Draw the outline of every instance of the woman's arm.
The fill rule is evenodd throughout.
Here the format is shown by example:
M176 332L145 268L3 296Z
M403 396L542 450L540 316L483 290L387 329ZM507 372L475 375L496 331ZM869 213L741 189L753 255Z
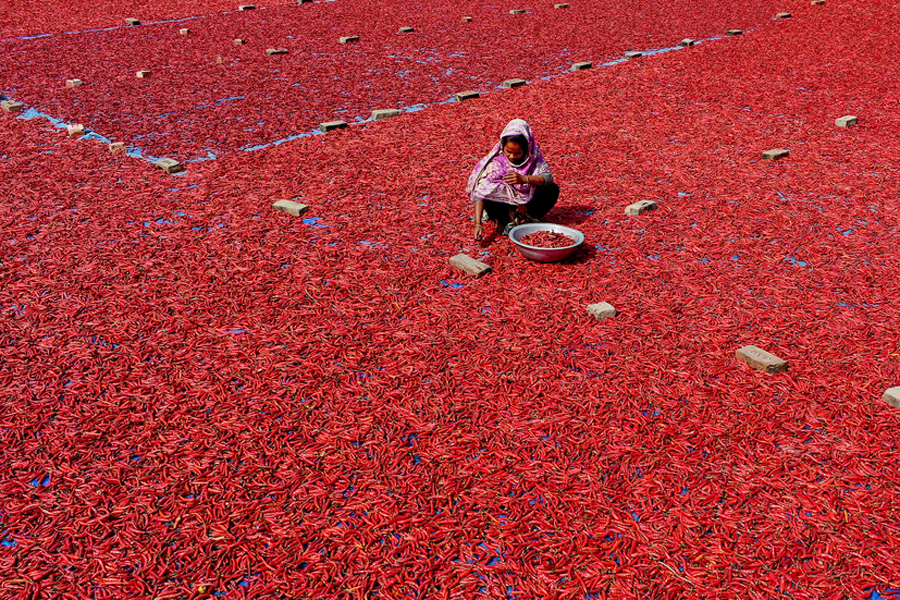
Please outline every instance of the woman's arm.
M474 240L481 240L483 232L482 219L483 207L484 203L483 200L476 200L474 203Z
M514 171L511 171L503 177L503 181L509 185L518 184L527 184L540 187L539 186L547 185L548 181L543 175L533 175L529 176L520 174Z

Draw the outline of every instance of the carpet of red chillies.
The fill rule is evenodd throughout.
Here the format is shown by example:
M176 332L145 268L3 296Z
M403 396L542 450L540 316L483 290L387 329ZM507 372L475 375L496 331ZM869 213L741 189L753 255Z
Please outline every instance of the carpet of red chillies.
M750 27L771 17L777 5L773 0L760 0L723 7L719 0L650 1L634 12L606 2L585 2L562 11L549 2L506 0L490 8L477 1L439 0L422 7L418 0L372 0L364 3L343 1L321 3L260 5L255 11L215 13L176 22L145 21L140 27L127 27L121 19L111 19L112 29L75 35L59 34L31 39L8 39L0 46L14 59L0 64L0 91L67 121L80 122L104 136L129 143L152 156L170 156L185 160L268 143L311 130L321 122L341 119L350 122L368 117L372 109L401 108L449 100L457 91L495 89L507 78L533 79L566 72L573 62L614 60L627 50L673 47L684 37L702 38L721 34L730 27ZM359 35L360 43L341 45L339 37ZM65 81L76 77L84 82L79 88L66 89ZM509 15L509 9L522 5L531 11L523 15ZM290 54L267 56L268 48L285 48ZM151 70L151 78L135 78L137 70ZM414 33L398 34L402 26L414 27ZM472 14L472 23L460 18ZM236 47L234 39L247 41Z
M790 1L740 4L745 35L711 40L690 48L532 83L247 153L236 138L215 161L193 162L177 177L41 122L0 112L0 598L557 598L823 599L889 597L900 586L899 411L880 400L885 389L900 385L898 214L900 207L896 35L900 8L886 0L830 0L823 6ZM473 243L464 183L470 169L514 116L529 121L563 191L548 219L582 230L588 240L574 258L559 264L528 263L499 235ZM2 68L2 92L42 111L101 129L157 95L110 85L102 111L65 100L43 61ZM62 47L60 59L103 74L100 60L150 48L118 36L127 31L40 39ZM688 17L718 35L730 8L709 2L650 8L660 24ZM634 28L622 37L648 35L637 7L573 0L565 19L590 9ZM789 371L769 376L735 360L735 349L754 343L790 362ZM340 1L311 8L386 15L385 35L403 21L386 4ZM450 268L447 258L461 251L490 264L495 271L477 280ZM172 92L174 110L185 110L184 96L209 92L200 77ZM197 133L215 130L225 117L209 110L184 126ZM299 219L270 209L282 197L310 205ZM614 304L617 317L595 322L584 309L596 301ZM643 198L659 202L657 211L627 218L624 207ZM381 97L369 107L360 82L346 87L361 111L385 107ZM574 24L554 15L542 26L562 37ZM92 12L92 27L122 16L113 7ZM420 12L438 21L452 6L429 2ZM380 61L388 50L363 44L351 50ZM222 4L197 1L183 9L213 15ZM782 147L791 154L778 162L761 160L762 151ZM406 104L424 101L418 92L391 88ZM234 105L235 117L258 118L251 105ZM838 129L834 120L858 115L858 126ZM446 59L450 45L430 44L427 51ZM477 24L483 5L462 3ZM469 55L474 77L483 77L480 59ZM172 149L189 149L188 139L173 135ZM444 32L431 38L479 44ZM288 6L257 11L271 20ZM669 29L665 40L697 35ZM505 28L494 43L519 39ZM186 16L175 2L165 16ZM615 55L616 39L598 41ZM541 70L542 48L530 65Z

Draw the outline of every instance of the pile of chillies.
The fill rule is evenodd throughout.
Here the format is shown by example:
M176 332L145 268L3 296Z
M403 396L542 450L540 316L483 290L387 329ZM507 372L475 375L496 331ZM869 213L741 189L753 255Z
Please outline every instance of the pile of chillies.
M523 237L520 241L523 244L537 248L551 249L564 248L570 246L574 243L573 239L567 235L560 233L548 231L541 231L529 234Z

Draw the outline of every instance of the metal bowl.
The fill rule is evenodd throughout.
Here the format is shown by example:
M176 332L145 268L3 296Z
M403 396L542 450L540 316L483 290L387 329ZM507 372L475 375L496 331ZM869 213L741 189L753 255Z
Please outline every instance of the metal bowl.
M527 259L543 262L554 262L562 260L571 255L584 241L584 236L580 231L560 225L548 223L522 224L510 230L508 236L515 246ZM539 248L522 243L521 239L530 234L543 231L563 234L575 240L572 245L560 248Z

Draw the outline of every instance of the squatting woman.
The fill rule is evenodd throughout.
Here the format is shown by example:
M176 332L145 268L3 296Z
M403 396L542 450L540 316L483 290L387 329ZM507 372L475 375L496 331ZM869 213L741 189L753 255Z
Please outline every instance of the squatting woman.
M497 233L506 232L512 227L523 222L540 220L556 204L560 191L538 146L528 123L520 119L515 119L504 128L499 141L489 153L477 163L469 178L466 191L474 205L474 236L477 241L483 237L483 218L494 221Z

